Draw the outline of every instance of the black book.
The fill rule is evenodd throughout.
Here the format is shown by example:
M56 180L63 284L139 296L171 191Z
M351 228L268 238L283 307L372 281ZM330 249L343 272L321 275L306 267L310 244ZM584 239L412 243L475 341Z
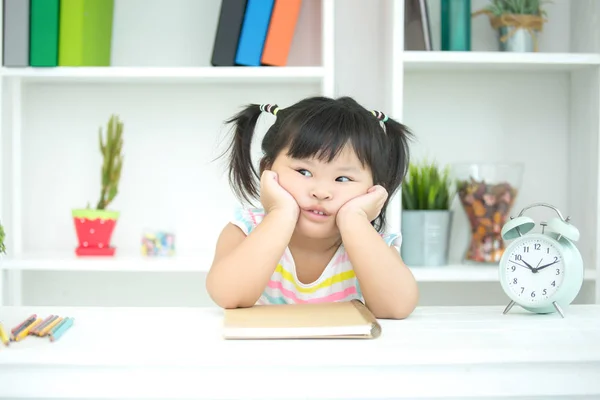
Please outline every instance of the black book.
M211 61L212 66L235 66L235 60L238 44L239 37L245 13L247 0L222 0L219 20L216 33Z

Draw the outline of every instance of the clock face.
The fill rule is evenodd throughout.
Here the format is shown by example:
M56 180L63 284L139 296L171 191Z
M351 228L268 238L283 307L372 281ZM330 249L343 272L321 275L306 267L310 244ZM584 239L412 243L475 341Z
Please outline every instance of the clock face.
M507 261L504 267L507 286L521 304L535 304L546 300L553 296L563 282L564 272L564 264L561 253L553 241L546 240L542 237L533 237L520 240L518 245L514 246L507 255Z

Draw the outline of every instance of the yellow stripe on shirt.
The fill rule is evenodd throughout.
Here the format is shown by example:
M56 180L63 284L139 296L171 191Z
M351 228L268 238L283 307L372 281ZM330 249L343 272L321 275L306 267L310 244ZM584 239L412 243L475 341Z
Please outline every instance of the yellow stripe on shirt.
M325 280L317 285L308 288L299 286L294 277L289 271L285 270L281 264L278 264L274 272L279 272L283 278L285 280L293 284L298 292L303 293L313 293L320 289L328 287L332 285L355 277L355 274L353 270L344 271L329 278Z

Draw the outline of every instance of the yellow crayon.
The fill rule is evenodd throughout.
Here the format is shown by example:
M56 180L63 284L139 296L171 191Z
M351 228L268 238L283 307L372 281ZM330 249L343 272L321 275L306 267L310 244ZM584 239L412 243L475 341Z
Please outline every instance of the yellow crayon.
M15 338L15 341L19 341L26 337L32 329L36 329L34 328L44 320L41 318L37 318L35 321L20 332L18 334Z
M45 327L42 330L38 332L38 336L42 337L46 336L51 329L61 322L63 318L61 317L59 317L57 318Z
M2 324L0 322L0 340L5 344L3 345L8 346L10 342L10 340Z

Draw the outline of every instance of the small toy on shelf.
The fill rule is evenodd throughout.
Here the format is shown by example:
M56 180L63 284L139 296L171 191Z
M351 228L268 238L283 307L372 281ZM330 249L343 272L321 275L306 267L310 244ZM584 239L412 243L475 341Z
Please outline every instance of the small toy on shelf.
M155 232L145 232L142 237L141 248L142 255L147 256L171 256L175 255L175 236L171 233L160 231Z
M90 208L89 203L86 209L78 209L72 210L72 215L75 225L79 245L76 250L76 255L109 256L115 255L115 248L110 245L111 237L119 215L119 211L107 210L108 205L112 202L118 193L118 186L120 181L123 158L121 153L123 145L122 135L123 131L123 124L116 115L112 115L109 120L107 128L106 141L103 140L101 127L99 131L99 145L103 160L101 171L101 191L100 198L95 208Z

